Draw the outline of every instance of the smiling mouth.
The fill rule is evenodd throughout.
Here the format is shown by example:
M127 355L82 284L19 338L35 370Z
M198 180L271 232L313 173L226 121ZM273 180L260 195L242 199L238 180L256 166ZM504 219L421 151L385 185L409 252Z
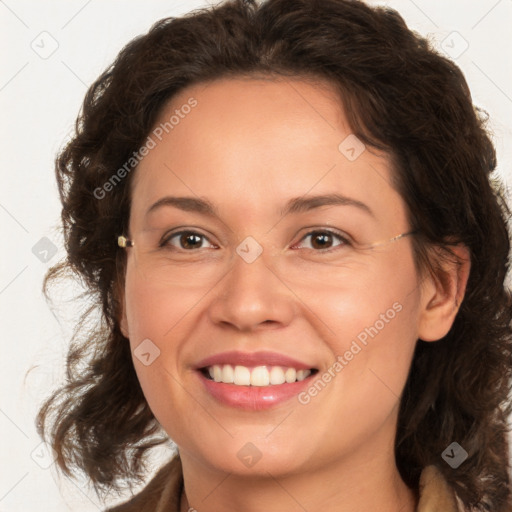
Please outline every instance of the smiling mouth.
M316 368L306 369L296 369L291 367L275 366L259 366L249 367L245 366L224 364L225 365L213 365L201 368L200 371L207 379L218 383L233 384L237 386L252 386L256 387L273 386L303 381L310 376L318 372Z

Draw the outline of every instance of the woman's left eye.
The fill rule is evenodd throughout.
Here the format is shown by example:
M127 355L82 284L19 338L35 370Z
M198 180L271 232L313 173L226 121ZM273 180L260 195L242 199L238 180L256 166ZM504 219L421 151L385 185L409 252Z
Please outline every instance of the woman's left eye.
M309 239L309 247L305 248L316 250L314 249L319 249L319 251L328 250L340 246L346 245L350 245L349 240L345 237L337 233L333 232L329 230L315 230L305 235L301 240L301 241ZM337 244L333 244L336 239L340 242Z

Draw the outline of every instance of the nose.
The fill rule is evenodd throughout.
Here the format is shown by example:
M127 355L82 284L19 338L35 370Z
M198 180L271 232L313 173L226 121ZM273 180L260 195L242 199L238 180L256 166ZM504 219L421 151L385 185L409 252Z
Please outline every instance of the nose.
M295 313L294 300L294 294L278 276L272 266L264 251L256 260L249 263L235 252L230 268L225 276L216 286L214 296L209 309L210 318L216 325L228 326L239 331L251 331L272 328L284 327L290 323Z

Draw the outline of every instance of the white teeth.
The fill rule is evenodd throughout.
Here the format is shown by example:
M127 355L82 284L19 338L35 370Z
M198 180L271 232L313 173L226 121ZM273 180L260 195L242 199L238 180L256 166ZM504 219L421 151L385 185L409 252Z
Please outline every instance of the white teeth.
M227 383L233 383L234 381L234 371L232 366L230 365L223 365L222 370L222 382Z
M214 365L207 368L208 373L215 382L231 383L242 386L253 386L260 387L272 385L278 385L286 383L291 383L304 380L311 374L311 370L297 370L293 368L285 368L278 366L260 366L251 368L238 365L234 367L230 365Z
M282 368L280 367L272 367L270 373L269 377L270 379L270 384L274 385L278 385L282 384L286 381L285 378L285 374Z
M260 366L254 368L251 373L250 382L252 386L268 386L270 382L269 372L265 366Z
M293 368L288 368L285 373L285 379L287 383L292 383L296 381L296 370Z
M235 366L234 373L234 384L239 385L250 385L250 377L251 373L249 369L247 367L241 366ZM214 365L214 369L216 365Z
M301 381L305 379L309 374L310 373L305 373L309 371L310 370L298 370L296 373L296 377L297 381Z
M222 369L220 366L214 365L213 369L214 371L213 379L217 382L221 382L222 380Z

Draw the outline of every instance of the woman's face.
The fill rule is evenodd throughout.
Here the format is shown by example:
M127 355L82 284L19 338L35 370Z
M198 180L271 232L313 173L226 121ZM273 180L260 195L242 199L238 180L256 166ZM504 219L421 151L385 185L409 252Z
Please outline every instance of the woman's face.
M357 456L370 461L377 453L392 453L400 395L405 384L421 322L422 295L419 278L415 270L410 237L388 240L410 230L403 200L394 189L389 158L365 147L352 134L334 94L328 87L296 80L223 79L186 88L167 105L147 142L147 151L134 176L129 235L136 244L128 250L122 327L131 344L135 368L148 403L162 426L179 447L183 456L212 469L233 473L284 474L310 470Z

